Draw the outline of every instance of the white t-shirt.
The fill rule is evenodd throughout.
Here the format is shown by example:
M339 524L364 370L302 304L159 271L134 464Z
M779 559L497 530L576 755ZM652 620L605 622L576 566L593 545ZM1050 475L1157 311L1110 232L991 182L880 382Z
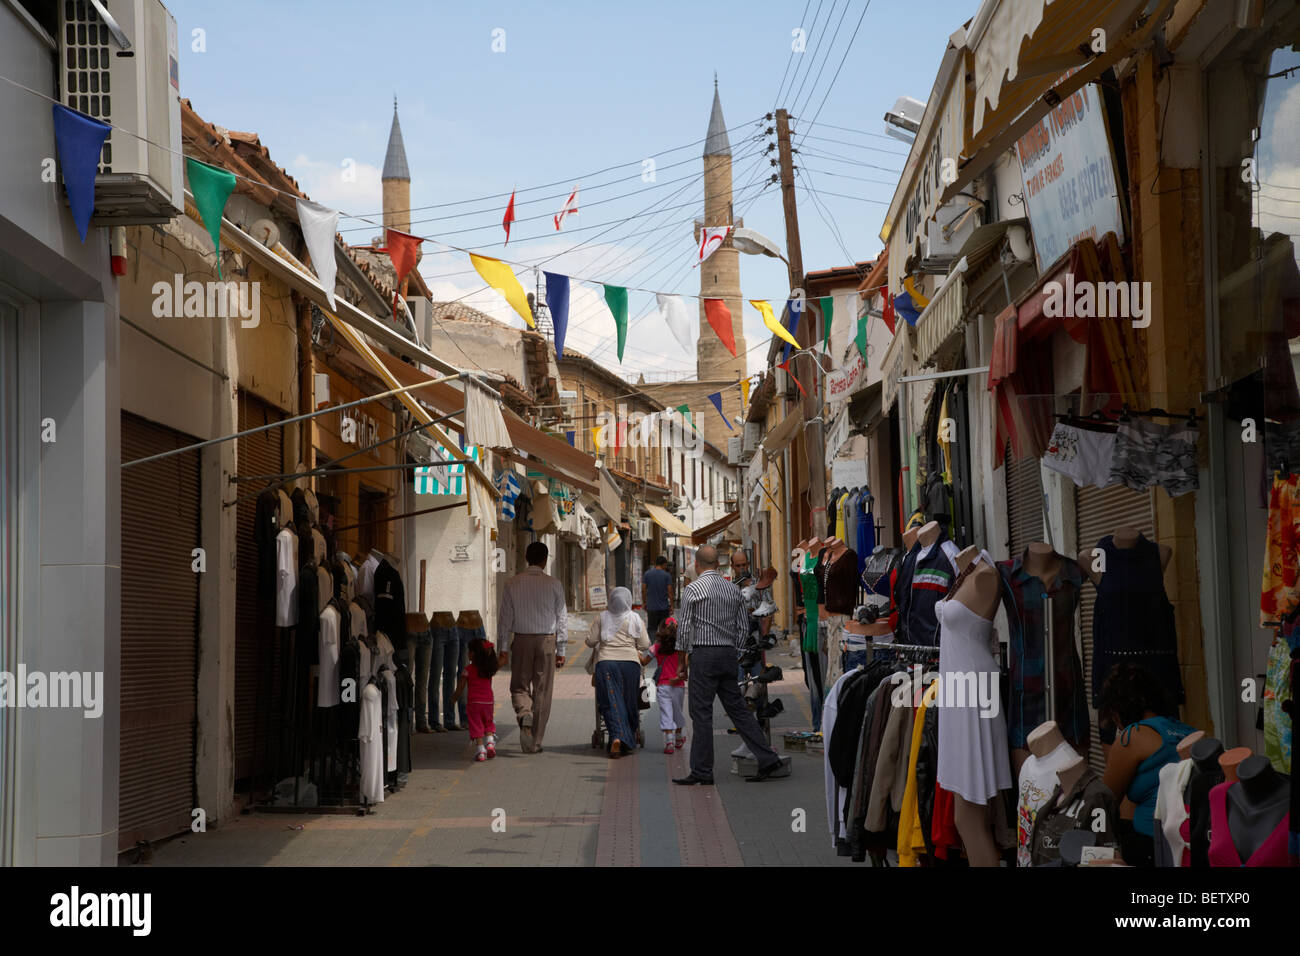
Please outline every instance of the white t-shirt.
M298 538L291 530L280 530L276 537L277 563L276 613L275 625L281 627L295 626L298 622Z
M361 693L361 702L358 738L360 742L360 794L368 804L382 803L384 799L384 759L382 733L382 694L379 688L368 682Z
M341 703L339 663L341 615L333 605L326 607L320 616L319 635L318 707L331 707Z
M1031 755L1023 764L1019 779L1017 809L1017 866L1031 866L1031 850L1030 843L1034 820L1038 811L1050 798L1058 783L1058 771L1074 763L1080 757L1068 743L1064 741L1042 758Z

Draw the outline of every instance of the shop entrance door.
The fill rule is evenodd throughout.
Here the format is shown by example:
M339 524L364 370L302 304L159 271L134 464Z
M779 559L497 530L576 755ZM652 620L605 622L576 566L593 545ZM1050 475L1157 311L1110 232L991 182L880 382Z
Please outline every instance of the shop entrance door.
M121 481L121 631L120 694L119 851L188 830L196 801L194 772L197 692L199 576L192 568L192 550L200 545L200 465L197 451L123 470ZM128 461L193 444L197 439L125 412L121 418L122 461Z

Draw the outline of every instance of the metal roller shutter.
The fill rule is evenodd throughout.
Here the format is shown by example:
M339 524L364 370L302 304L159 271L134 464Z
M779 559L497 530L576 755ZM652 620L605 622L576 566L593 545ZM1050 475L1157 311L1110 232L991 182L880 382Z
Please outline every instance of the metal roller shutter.
M234 485L240 498L237 506L236 589L235 735L235 774L238 789L249 789L258 777L271 772L270 755L273 716L278 714L279 685L272 609L258 606L258 554L253 534L257 494L269 484L253 482ZM237 473L241 475L280 474L283 470L283 428L277 428L237 439ZM285 418L281 411L242 389L238 397L240 432Z
M1008 553L1013 558L1021 554L1029 543L1044 540L1043 502L1043 492L1040 465L1038 458L1029 458L1017 461L1012 460L1008 446L1005 458L1009 538Z
M197 683L199 574L192 570L192 551L200 542L200 467L198 451L123 470L121 484L121 713L119 797L119 851L189 829L196 798L194 773ZM196 439L125 412L121 421L121 460L128 461L195 443Z
M1135 492L1123 485L1116 485L1103 489L1092 486L1075 489L1076 527L1079 551L1090 550L1103 538L1122 526L1138 528L1146 537L1153 539L1155 533L1152 491ZM1100 772L1105 771L1096 712L1092 707L1091 690L1092 684L1093 612L1097 595L1096 588L1085 582L1080 601L1080 627L1084 672L1090 712L1091 734L1090 764Z

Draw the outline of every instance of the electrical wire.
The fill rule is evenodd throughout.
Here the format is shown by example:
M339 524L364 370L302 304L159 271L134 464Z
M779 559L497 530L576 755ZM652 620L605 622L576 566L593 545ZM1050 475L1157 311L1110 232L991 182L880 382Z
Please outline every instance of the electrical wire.
M838 79L848 55L852 48L866 14L870 7L871 0L867 1L842 56L839 64L812 120L810 125L815 125L826 102Z
M817 76L809 90L809 95L804 104L805 106L815 93L817 85L825 68L828 57L821 57L818 69ZM849 0L845 0L845 5L835 29L831 34L831 40L830 49L833 50L835 41L850 6ZM792 103L796 113L802 112L802 108L797 102ZM834 5L831 11L831 17L834 13ZM828 15L828 24L830 19Z

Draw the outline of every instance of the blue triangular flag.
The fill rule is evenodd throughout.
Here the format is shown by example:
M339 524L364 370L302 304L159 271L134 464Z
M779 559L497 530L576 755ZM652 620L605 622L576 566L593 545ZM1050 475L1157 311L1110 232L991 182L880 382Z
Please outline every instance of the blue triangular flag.
M803 307L803 299L788 299L787 306L788 319L785 326L792 335L796 335ZM781 361L788 361L793 347L787 341Z
M81 239L84 244L94 209L95 176L103 144L110 131L109 126L59 104L53 104L53 122L59 161L72 214Z
M568 276L544 271L548 305L554 330L556 358L562 357L568 319L570 287Z
M722 396L720 391L710 394L708 397L715 407L730 431L734 429L723 412L722 405Z
M896 313L903 318L910 325L915 327L921 314L916 308L909 293L904 292L895 296L893 300Z

